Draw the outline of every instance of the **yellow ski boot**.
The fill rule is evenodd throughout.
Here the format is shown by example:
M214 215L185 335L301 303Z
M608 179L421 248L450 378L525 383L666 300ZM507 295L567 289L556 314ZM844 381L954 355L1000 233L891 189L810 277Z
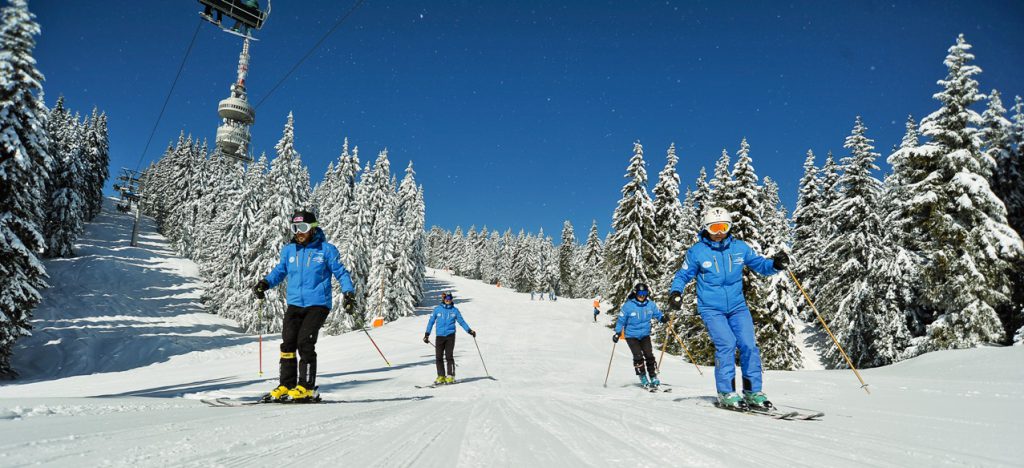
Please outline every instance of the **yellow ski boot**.
M287 392L288 397L288 401L297 402L307 402L315 400L316 394L314 391L307 389L302 385L298 385L292 389Z
M280 402L282 398L288 393L288 388L282 385L276 388L263 396L263 402Z

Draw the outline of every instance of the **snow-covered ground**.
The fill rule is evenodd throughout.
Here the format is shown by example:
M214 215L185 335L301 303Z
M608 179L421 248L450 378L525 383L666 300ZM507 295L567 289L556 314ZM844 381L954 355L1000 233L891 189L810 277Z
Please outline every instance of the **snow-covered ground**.
M263 376L258 375L257 337L243 335L228 321L205 313L197 302L199 281L192 263L174 258L163 238L147 223L140 248L128 247L129 217L106 211L84 234L77 258L47 262L52 284L36 314L34 337L22 340L14 361L24 378L0 387L0 466L45 465L72 466L465 466L1024 466L1024 428L1024 347L980 349L934 353L888 367L862 371L873 393L867 396L850 371L767 372L765 390L776 403L828 412L822 421L782 421L712 409L713 370L705 367L703 377L677 356L665 357L663 380L673 385L671 393L651 394L635 389L628 349L617 345L608 389L601 386L612 347L610 330L593 322L590 300L529 301L529 296L434 271L427 286L433 292L451 288L467 321L479 332L479 345L493 380L487 379L471 337L460 332L456 346L460 385L435 389L414 388L434 379L433 349L421 342L426 316L408 317L370 332L393 365L387 366L362 332L319 339L320 389L330 403L317 405L261 405L231 408L210 408L198 400L211 397L253 398L275 386L278 337L263 337Z

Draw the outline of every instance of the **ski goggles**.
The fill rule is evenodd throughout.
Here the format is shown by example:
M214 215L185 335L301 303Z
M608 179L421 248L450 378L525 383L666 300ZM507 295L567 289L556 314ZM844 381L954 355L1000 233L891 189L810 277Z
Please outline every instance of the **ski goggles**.
M308 233L314 228L318 226L318 223L304 223L292 223L290 226L293 234L304 233Z
M645 298L649 295L648 291L639 291L635 293L635 294L637 298Z
M731 223L721 222L708 224L705 229L712 234L723 234L729 231L731 227Z
M443 294L442 297L442 302L446 303L450 303L453 302L453 296L450 294Z

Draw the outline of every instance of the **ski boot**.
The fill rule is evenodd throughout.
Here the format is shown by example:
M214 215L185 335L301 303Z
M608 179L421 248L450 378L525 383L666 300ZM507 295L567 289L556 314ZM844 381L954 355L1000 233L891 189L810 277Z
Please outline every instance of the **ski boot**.
M743 400L749 408L762 411L769 411L775 408L773 404L767 399L765 394L762 391L754 392L744 390L743 395Z
M262 399L263 402L280 402L288 393L289 389L285 386L281 385L276 388L263 396Z
M645 388L645 389L650 387L651 383L648 378L649 377L645 374L641 374L639 375L640 383L641 387Z
M455 383L455 379L454 376L446 376L445 379L444 383L447 384L453 384Z
M653 377L650 382L650 388L654 389L655 390L659 389L661 383L659 378L657 377Z
M292 402L301 403L310 402L318 400L318 395L315 388L313 389L308 389L301 385L297 385L296 387L288 391L288 401Z
M742 397L738 394L734 392L724 393L720 392L718 395L718 406L727 409L743 411L747 409L747 406Z
M442 385L446 383L446 377L444 376L439 376L435 379L434 384L435 385Z

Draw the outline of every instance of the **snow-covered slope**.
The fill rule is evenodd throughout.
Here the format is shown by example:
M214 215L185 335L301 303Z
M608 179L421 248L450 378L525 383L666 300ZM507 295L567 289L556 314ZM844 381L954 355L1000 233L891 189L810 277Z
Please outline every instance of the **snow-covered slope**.
M435 389L414 388L434 379L433 350L421 341L427 317L408 317L370 332L393 365L387 366L362 332L319 339L320 387L329 404L210 408L198 400L209 397L254 397L275 386L278 337L263 337L264 376L258 376L257 337L240 335L230 323L204 313L197 303L195 267L171 256L163 239L148 224L143 249L127 248L128 218L108 212L83 237L79 258L47 263L54 285L37 314L36 333L17 352L17 363L25 378L0 388L0 467L30 464L145 466L277 466L296 463L308 466L1020 466L1024 461L1020 424L1024 411L1024 348L991 348L935 353L885 368L863 371L873 393L867 396L850 371L767 372L765 389L774 402L828 412L823 421L780 421L710 408L713 380L710 367L702 375L675 355L665 357L663 380L673 385L671 393L651 394L635 389L628 349L617 346L608 388L601 387L612 346L609 329L593 323L589 300L529 301L530 296L433 271L427 287L432 291L452 289L467 321L479 332L478 343L493 380L487 379L472 338L460 332L456 346L460 385Z

